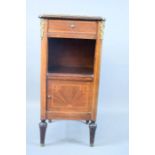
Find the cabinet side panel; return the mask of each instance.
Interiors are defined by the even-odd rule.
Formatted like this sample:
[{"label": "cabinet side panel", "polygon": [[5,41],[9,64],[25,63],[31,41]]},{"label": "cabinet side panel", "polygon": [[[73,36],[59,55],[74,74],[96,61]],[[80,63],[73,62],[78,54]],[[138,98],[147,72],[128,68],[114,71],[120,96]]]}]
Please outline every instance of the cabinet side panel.
[{"label": "cabinet side panel", "polygon": [[94,68],[94,79],[93,94],[93,100],[92,111],[92,115],[91,119],[94,120],[96,120],[97,105],[98,103],[98,94],[99,84],[100,70],[101,54],[102,38],[102,28],[103,22],[99,21],[101,22],[98,22],[98,29],[96,42],[95,53]]},{"label": "cabinet side panel", "polygon": [[48,21],[44,19],[42,19],[41,22],[41,120],[45,120],[46,118],[46,80],[47,64],[47,45],[48,47],[47,38],[47,25],[48,25],[47,23]]}]

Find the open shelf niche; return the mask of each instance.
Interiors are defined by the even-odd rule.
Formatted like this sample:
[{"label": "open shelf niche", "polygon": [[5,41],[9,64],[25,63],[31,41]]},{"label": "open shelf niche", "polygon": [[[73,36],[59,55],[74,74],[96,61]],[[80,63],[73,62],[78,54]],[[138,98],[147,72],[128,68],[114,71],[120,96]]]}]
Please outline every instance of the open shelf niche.
[{"label": "open shelf niche", "polygon": [[89,76],[93,76],[94,64],[95,43],[95,40],[89,39],[77,39],[57,38],[48,38],[48,73],[51,75],[58,75],[60,74],[66,75]]}]

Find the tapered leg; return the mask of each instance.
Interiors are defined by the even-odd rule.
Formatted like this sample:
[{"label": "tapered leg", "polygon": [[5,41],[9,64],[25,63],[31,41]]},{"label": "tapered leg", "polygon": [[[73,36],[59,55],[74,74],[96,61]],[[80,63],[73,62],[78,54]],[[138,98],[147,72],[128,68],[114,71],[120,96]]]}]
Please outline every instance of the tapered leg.
[{"label": "tapered leg", "polygon": [[39,123],[40,133],[40,143],[43,147],[44,146],[45,138],[46,130],[47,126],[47,122],[46,124],[45,120],[44,120]]},{"label": "tapered leg", "polygon": [[90,125],[89,123],[90,136],[90,146],[94,146],[95,133],[97,126],[95,122],[96,121],[91,121]]}]

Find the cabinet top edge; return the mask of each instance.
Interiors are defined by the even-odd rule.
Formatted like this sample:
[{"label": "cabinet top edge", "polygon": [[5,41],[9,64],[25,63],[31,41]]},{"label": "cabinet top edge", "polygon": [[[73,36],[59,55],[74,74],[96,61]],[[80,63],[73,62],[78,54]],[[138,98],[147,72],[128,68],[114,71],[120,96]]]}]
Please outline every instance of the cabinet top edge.
[{"label": "cabinet top edge", "polygon": [[45,15],[40,15],[39,18],[44,19],[57,19],[68,20],[72,19],[70,20],[76,20],[91,21],[105,21],[105,18],[104,18],[97,16],[80,16],[66,15],[58,15],[44,14]]}]

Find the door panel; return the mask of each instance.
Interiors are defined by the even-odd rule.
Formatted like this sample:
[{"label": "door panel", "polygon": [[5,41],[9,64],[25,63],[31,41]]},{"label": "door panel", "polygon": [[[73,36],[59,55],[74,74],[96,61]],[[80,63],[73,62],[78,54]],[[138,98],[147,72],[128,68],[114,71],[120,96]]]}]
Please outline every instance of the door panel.
[{"label": "door panel", "polygon": [[47,110],[49,111],[68,112],[89,112],[91,111],[92,95],[92,83],[90,82],[69,81],[62,81],[52,80],[48,80],[48,84],[47,105]]}]

